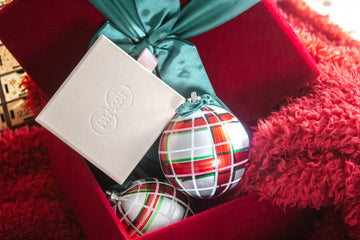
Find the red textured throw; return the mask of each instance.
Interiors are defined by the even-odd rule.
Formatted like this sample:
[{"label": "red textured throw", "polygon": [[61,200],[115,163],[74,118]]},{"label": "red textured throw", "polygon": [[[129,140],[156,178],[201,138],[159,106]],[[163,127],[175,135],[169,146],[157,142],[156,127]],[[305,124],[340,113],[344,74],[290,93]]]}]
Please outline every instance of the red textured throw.
[{"label": "red textured throw", "polygon": [[[336,216],[332,213],[325,218],[324,224],[339,223],[334,226],[320,227],[321,231],[328,229],[321,234],[325,239],[343,238],[341,232],[341,222],[345,222],[350,229],[351,236],[358,236],[360,228],[360,92],[360,78],[359,74],[360,66],[360,43],[353,40],[338,27],[329,23],[328,19],[313,12],[300,1],[278,1],[278,5],[285,11],[288,19],[295,31],[317,62],[320,70],[320,76],[298,92],[297,97],[291,98],[276,111],[266,118],[259,121],[254,130],[251,152],[251,162],[246,173],[246,190],[255,191],[266,197],[273,199],[277,204],[283,207],[291,206],[308,207],[319,209],[324,206],[341,211]],[[334,221],[328,219],[333,218],[344,218]],[[332,231],[338,232],[332,236]],[[323,235],[327,231],[327,237]]]},{"label": "red textured throw", "polygon": [[[308,239],[333,239],[360,238],[360,172],[360,43],[352,39],[338,27],[330,23],[327,17],[323,17],[312,11],[300,0],[278,0],[277,2],[286,18],[316,61],[320,70],[320,76],[298,91],[293,97],[288,99],[268,116],[261,119],[253,129],[251,159],[243,182],[238,189],[239,193],[256,192],[265,198],[273,199],[275,203],[284,208],[291,206],[316,208],[325,213],[325,217],[316,222],[315,231]],[[0,134],[0,239],[84,239],[81,230],[68,204],[64,201],[55,184],[48,165],[48,157],[44,142],[44,132],[40,127],[25,128],[14,131],[8,130]],[[28,78],[24,83],[29,91],[28,105],[37,113],[41,97],[36,87]]]},{"label": "red textured throw", "polygon": [[64,200],[56,185],[49,168],[47,151],[44,142],[44,130],[38,127],[26,127],[14,131],[6,130],[0,134],[0,239],[4,240],[13,239],[83,239],[82,233],[69,205]]}]

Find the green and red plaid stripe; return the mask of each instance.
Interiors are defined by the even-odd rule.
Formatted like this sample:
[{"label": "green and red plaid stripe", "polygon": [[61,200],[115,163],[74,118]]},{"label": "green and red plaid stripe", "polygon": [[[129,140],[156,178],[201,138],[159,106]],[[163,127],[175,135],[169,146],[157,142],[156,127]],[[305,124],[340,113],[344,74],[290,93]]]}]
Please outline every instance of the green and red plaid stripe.
[{"label": "green and red plaid stripe", "polygon": [[[135,181],[129,188],[129,189],[123,192],[119,198],[117,209],[117,215],[131,238],[134,238],[162,227],[166,226],[190,216],[194,215],[189,198],[174,188],[174,187],[167,183],[161,182],[153,177],[148,179],[143,179]],[[178,209],[178,213],[182,213],[181,217],[169,215],[169,212],[162,212],[167,209],[171,209],[172,213]],[[166,223],[164,226],[164,218],[168,218]]]},{"label": "green and red plaid stripe", "polygon": [[[209,106],[201,109],[189,116],[184,118],[176,115],[165,129],[160,141],[159,151],[159,155],[164,174],[175,187],[184,192],[192,196],[200,198],[207,198],[219,195],[236,185],[241,178],[244,170],[244,165],[247,161],[248,157],[249,140],[244,128],[235,116],[223,109],[217,107]],[[237,132],[229,131],[235,129]],[[241,141],[237,141],[240,137]]]}]

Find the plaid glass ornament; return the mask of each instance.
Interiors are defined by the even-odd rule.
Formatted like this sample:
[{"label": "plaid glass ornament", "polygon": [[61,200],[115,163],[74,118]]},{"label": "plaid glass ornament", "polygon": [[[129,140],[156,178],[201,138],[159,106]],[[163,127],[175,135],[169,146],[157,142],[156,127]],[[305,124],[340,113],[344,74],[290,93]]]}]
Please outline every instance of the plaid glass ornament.
[{"label": "plaid glass ornament", "polygon": [[121,222],[131,238],[134,238],[167,226],[182,220],[190,216],[194,215],[189,197],[176,190],[171,184],[162,182],[155,178],[147,178],[134,181],[128,189],[120,194],[118,198],[118,202],[114,209]]},{"label": "plaid glass ornament", "polygon": [[245,171],[244,165],[248,161],[249,139],[248,135],[243,126],[236,117],[225,109],[211,105],[201,108],[186,116],[177,115],[173,118],[165,129],[160,139],[159,151],[159,155],[163,172],[169,181],[179,190],[193,197],[204,199],[219,196],[235,186],[241,179]]}]

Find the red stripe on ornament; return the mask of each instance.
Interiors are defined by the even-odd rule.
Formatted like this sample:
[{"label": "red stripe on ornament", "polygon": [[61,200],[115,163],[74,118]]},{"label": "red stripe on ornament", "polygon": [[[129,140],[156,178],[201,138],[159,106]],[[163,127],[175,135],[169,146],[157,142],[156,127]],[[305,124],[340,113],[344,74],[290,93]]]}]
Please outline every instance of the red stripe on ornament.
[{"label": "red stripe on ornament", "polygon": [[184,121],[178,122],[175,124],[173,129],[171,129],[172,133],[173,134],[177,134],[182,133],[191,132],[193,128],[201,129],[201,127],[206,128],[206,121],[201,117],[202,118],[198,118],[194,119],[194,127],[192,119]]},{"label": "red stripe on ornament", "polygon": [[[201,174],[205,172],[213,171],[214,170],[213,163],[213,158],[208,158],[206,159],[193,161],[195,175],[197,175]],[[184,175],[191,174],[192,172],[192,162],[190,161],[186,161],[188,162],[173,163],[172,165],[174,170],[174,175]]]},{"label": "red stripe on ornament", "polygon": [[195,175],[197,175],[212,171],[214,171],[214,159],[212,158],[206,158],[208,159],[198,160],[194,161],[194,171]]},{"label": "red stripe on ornament", "polygon": [[182,189],[180,185],[178,184],[175,178],[176,177],[170,177],[166,176],[169,181],[174,187],[178,189]]},{"label": "red stripe on ornament", "polygon": [[[145,210],[141,216],[138,222],[137,221],[138,227],[138,229],[143,232],[143,230],[151,217],[153,212],[151,209],[147,208],[144,207]],[[150,194],[149,197],[151,200],[152,201],[157,198],[159,197],[154,195],[155,194]],[[153,205],[152,203],[151,205]]]},{"label": "red stripe on ornament", "polygon": [[161,193],[168,194],[166,195],[171,195],[172,197],[174,189],[174,188],[170,186],[164,184],[160,185],[162,186]]},{"label": "red stripe on ornament", "polygon": [[[234,154],[233,156],[230,143],[224,128],[221,124],[219,126],[211,128],[213,136],[213,140],[215,144],[227,143],[227,144],[216,146],[216,151],[218,163],[217,178],[217,186],[216,190],[215,195],[217,195],[222,192],[226,189],[227,185],[232,179],[231,169],[234,159]],[[232,115],[227,113],[221,114],[213,113],[216,115],[208,119],[211,121],[215,121],[214,119],[220,122],[233,119]],[[226,186],[220,186],[225,185]]]},{"label": "red stripe on ornament", "polygon": [[194,119],[194,127],[200,127],[204,126],[205,128],[206,123],[205,119],[202,117]]},{"label": "red stripe on ornament", "polygon": [[[172,121],[165,127],[164,131],[168,131],[172,129],[174,124],[176,123]],[[174,119],[177,117],[175,116],[173,119]]]},{"label": "red stripe on ornament", "polygon": [[215,148],[215,150],[217,155],[222,155],[231,153],[231,147],[229,143],[225,143],[227,144],[216,145]]},{"label": "red stripe on ornament", "polygon": [[164,133],[161,138],[160,141],[159,145],[160,151],[164,151],[163,152],[167,151],[167,140],[169,136],[169,133]]},{"label": "red stripe on ornament", "polygon": [[[152,183],[147,183],[139,186],[138,185],[139,189],[144,190],[150,194],[145,195],[147,196],[145,203],[144,201],[144,205],[147,206],[148,206],[149,203],[151,203],[151,198],[152,200],[153,196],[152,192],[154,192],[156,188],[156,184]],[[139,227],[138,225],[140,221],[144,216],[146,214],[147,208],[145,208],[143,207],[136,217],[133,222],[135,226]]]},{"label": "red stripe on ornament", "polygon": [[176,191],[175,196],[175,198],[182,202],[186,205],[190,204],[189,203],[189,200],[185,195],[178,191]]},{"label": "red stripe on ornament", "polygon": [[217,155],[218,165],[218,169],[220,169],[228,167],[232,165],[233,163],[233,157],[230,152],[223,154],[219,154]]},{"label": "red stripe on ornament", "polygon": [[156,190],[157,186],[157,184],[155,183],[151,183],[147,185],[150,185],[150,189],[149,187],[151,193],[157,192],[157,188]]},{"label": "red stripe on ornament", "polygon": [[232,114],[228,113],[222,113],[224,114],[220,114],[218,115],[221,120],[224,121],[229,121],[234,119],[234,122],[236,122],[236,119]]},{"label": "red stripe on ornament", "polygon": [[228,142],[228,139],[223,127],[221,126],[223,125],[219,125],[211,127],[212,133],[213,133],[214,143],[217,144]]},{"label": "red stripe on ornament", "polygon": [[212,113],[207,113],[206,115],[205,113],[206,120],[207,118],[207,123],[211,125],[214,124],[218,124],[220,122],[218,118]]},{"label": "red stripe on ornament", "polygon": [[132,239],[136,234],[137,236],[137,233],[133,227],[124,219],[125,220],[121,221],[122,224],[126,230],[127,233],[132,236]]},{"label": "red stripe on ornament", "polygon": [[169,155],[165,153],[161,153],[159,154],[160,160],[164,163],[162,164],[166,164],[168,162],[167,158],[168,160],[167,155]]},{"label": "red stripe on ornament", "polygon": [[125,229],[129,236],[131,236],[131,238],[139,237],[141,235],[128,223],[132,221],[127,217],[129,216],[123,216],[120,212],[121,211],[117,211],[119,212],[117,215],[119,218],[121,223]]},{"label": "red stripe on ornament", "polygon": [[140,189],[140,191],[143,190],[148,190],[148,186],[147,188],[146,184],[141,184],[143,185],[137,185],[131,188],[130,188],[123,193],[125,194],[131,192],[138,192]]},{"label": "red stripe on ornament", "polygon": [[235,163],[238,163],[243,161],[247,159],[248,159],[249,155],[249,150],[245,150],[243,151],[234,153]]},{"label": "red stripe on ornament", "polygon": [[176,122],[172,129],[171,130],[173,131],[180,130],[180,131],[185,128],[191,128],[192,126],[192,119],[188,119],[190,120],[185,120]]},{"label": "red stripe on ornament", "polygon": [[[154,193],[156,189],[156,184],[151,184],[150,189],[152,189],[152,193],[149,193],[148,198],[144,204],[144,206],[141,211],[139,215],[137,216],[135,224],[138,225],[138,229],[141,231],[142,231],[148,222],[151,217],[153,213],[153,209],[155,209],[156,205],[157,204],[159,199],[159,195],[155,193]],[[147,206],[148,208],[144,207]]]},{"label": "red stripe on ornament", "polygon": [[174,175],[171,167],[171,164],[167,163],[169,162],[164,162],[161,164],[162,168],[162,169],[165,175]]}]

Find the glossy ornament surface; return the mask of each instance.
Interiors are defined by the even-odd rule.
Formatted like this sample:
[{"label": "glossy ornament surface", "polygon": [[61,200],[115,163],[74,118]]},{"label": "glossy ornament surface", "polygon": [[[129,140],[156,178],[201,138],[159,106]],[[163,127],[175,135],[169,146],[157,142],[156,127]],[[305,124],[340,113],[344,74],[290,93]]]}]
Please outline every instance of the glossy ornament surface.
[{"label": "glossy ornament surface", "polygon": [[193,197],[200,198],[210,198],[218,196],[226,192],[235,186],[241,179],[245,171],[244,164],[248,161],[249,139],[248,135],[243,126],[235,116],[223,108],[210,105],[203,107],[184,117],[177,115],[174,117],[165,129],[161,137],[159,149],[159,154],[162,168],[165,175],[170,182],[179,190]]},{"label": "glossy ornament surface", "polygon": [[159,229],[182,220],[190,216],[194,215],[189,198],[177,190],[169,183],[162,182],[155,178],[147,178],[134,181],[130,187],[119,196],[117,205],[114,209],[123,225],[131,238],[134,238]]}]

